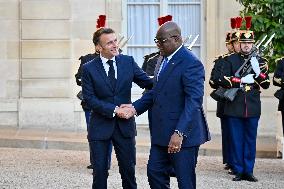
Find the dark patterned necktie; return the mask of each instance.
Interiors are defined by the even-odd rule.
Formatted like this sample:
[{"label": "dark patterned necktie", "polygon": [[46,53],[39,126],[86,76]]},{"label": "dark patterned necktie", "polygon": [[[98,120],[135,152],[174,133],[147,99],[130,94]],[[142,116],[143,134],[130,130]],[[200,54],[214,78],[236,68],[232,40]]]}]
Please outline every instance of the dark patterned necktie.
[{"label": "dark patterned necktie", "polygon": [[115,72],[113,64],[113,60],[109,60],[108,59],[107,64],[109,64],[110,68],[109,66],[108,77],[110,82],[113,88],[115,88],[116,83]]}]

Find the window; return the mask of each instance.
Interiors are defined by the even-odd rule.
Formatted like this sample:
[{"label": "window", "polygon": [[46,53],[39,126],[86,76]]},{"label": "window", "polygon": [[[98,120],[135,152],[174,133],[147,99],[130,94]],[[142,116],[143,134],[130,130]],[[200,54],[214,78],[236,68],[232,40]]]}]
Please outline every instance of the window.
[{"label": "window", "polygon": [[200,58],[201,24],[201,0],[127,0],[127,36],[134,34],[133,38],[129,42],[127,48],[127,54],[134,56],[139,66],[142,66],[144,56],[157,51],[156,45],[153,40],[156,34],[156,32],[159,26],[158,25],[157,18],[161,16],[165,16],[169,14],[173,16],[173,20],[181,27],[182,31],[182,36],[185,38],[190,35],[192,35],[191,40],[185,45],[189,45],[195,36],[199,34],[199,37],[192,49],[195,54]]}]

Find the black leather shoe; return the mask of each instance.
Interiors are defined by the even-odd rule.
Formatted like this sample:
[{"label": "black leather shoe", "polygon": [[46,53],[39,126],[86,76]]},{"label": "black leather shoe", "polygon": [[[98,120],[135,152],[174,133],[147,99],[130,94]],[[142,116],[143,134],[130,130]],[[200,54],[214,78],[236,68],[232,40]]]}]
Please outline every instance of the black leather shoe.
[{"label": "black leather shoe", "polygon": [[250,182],[256,182],[259,180],[252,174],[244,174],[243,178],[244,176],[244,180],[246,180]]},{"label": "black leather shoe", "polygon": [[244,178],[242,178],[242,174],[238,174],[240,173],[236,174],[236,176],[231,180],[236,181],[240,181]]},{"label": "black leather shoe", "polygon": [[228,174],[231,175],[236,175],[235,171],[234,170],[230,168],[228,171]]},{"label": "black leather shoe", "polygon": [[92,165],[88,165],[87,168],[88,169],[93,169],[93,166]]},{"label": "black leather shoe", "polygon": [[231,169],[231,166],[229,164],[225,164],[225,165],[224,169],[227,170]]}]

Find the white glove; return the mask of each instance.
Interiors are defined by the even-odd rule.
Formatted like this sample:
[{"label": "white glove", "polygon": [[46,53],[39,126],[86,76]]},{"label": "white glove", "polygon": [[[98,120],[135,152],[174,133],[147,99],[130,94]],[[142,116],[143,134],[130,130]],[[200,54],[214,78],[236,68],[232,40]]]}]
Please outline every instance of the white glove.
[{"label": "white glove", "polygon": [[254,76],[253,78],[254,74],[249,74],[247,75],[246,76],[241,78],[241,83],[250,84],[254,83]]},{"label": "white glove", "polygon": [[258,77],[261,71],[260,70],[259,63],[256,57],[251,57],[250,61],[251,63],[252,69],[254,70],[256,77]]}]

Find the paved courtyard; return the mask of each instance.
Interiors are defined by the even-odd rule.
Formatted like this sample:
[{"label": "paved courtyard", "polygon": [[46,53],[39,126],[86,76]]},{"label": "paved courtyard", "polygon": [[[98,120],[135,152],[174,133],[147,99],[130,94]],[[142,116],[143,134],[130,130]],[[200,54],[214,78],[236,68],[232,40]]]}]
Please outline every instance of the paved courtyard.
[{"label": "paved courtyard", "polygon": [[[66,188],[71,189],[75,188],[80,189],[91,188],[92,176],[91,171],[86,169],[88,162],[88,151],[51,150],[21,148],[0,148],[0,189],[64,189]],[[260,181],[256,183],[251,183],[246,181],[236,182],[231,181],[232,176],[227,174],[222,165],[220,156],[199,156],[197,171],[197,189],[204,189],[221,188],[228,189],[280,189],[284,188],[284,161],[280,159],[256,159],[255,174]],[[137,156],[136,176],[139,189],[149,189],[146,173],[146,167],[148,156],[147,152],[143,153],[139,152]],[[110,189],[118,189],[122,188],[116,160],[113,154],[113,161],[108,184]],[[175,179],[171,179],[171,188],[178,188]]]}]

